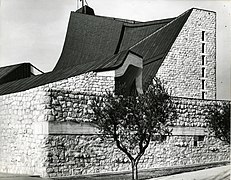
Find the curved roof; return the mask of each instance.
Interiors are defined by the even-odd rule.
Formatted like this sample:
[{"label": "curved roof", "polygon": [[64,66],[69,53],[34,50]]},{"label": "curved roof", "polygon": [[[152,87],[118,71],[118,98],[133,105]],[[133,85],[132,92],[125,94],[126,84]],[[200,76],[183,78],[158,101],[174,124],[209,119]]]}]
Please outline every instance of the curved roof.
[{"label": "curved roof", "polygon": [[71,14],[67,32],[63,50],[57,64],[53,70],[57,70],[65,68],[69,66],[79,65],[82,64],[94,61],[100,61],[105,58],[114,54],[119,40],[123,23],[118,21],[100,17],[96,16],[89,15],[76,12],[72,12]]},{"label": "curved roof", "polygon": [[15,81],[13,81],[0,85],[0,95],[13,93],[22,91],[26,90],[43,85],[54,82],[58,81],[75,76],[85,73],[93,71],[99,71],[113,69],[117,68],[123,61],[127,56],[129,51],[124,51],[122,52],[117,54],[105,60],[103,64],[100,62],[94,61],[87,63],[79,65],[73,66],[68,67],[64,69],[61,69],[47,73],[26,78]]},{"label": "curved roof", "polygon": [[144,62],[143,73],[143,82],[144,84],[152,77],[156,74],[164,59],[193,9],[190,9],[181,15],[175,18],[154,21],[146,22],[139,22],[127,20],[84,14],[77,12],[72,12],[70,18],[64,46],[60,57],[53,71],[48,73],[0,85],[0,94],[7,94],[21,91],[74,76],[91,71],[102,71],[114,69],[120,67],[123,63],[127,56],[128,52],[131,52],[142,57]]},{"label": "curved roof", "polygon": [[105,58],[111,56],[127,49],[149,35],[165,25],[175,18],[146,22],[140,22],[132,23],[132,21],[127,21],[119,19],[114,18],[110,18],[79,13],[77,10],[77,12],[71,12],[68,28],[64,45],[61,55],[54,69],[55,70],[62,69],[71,66],[78,65],[94,61],[99,61],[103,62]]}]

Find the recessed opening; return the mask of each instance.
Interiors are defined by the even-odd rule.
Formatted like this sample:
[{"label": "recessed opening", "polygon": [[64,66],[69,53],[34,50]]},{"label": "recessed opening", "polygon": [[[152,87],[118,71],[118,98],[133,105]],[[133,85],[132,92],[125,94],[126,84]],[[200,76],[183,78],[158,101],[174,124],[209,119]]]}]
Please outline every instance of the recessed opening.
[{"label": "recessed opening", "polygon": [[202,77],[205,77],[205,67],[202,67]]},{"label": "recessed opening", "polygon": [[142,84],[142,76],[143,62],[142,58],[129,52],[122,66],[116,69],[115,72],[115,93],[118,94],[122,94],[127,96],[132,95],[141,94],[143,93]]},{"label": "recessed opening", "polygon": [[206,80],[202,79],[202,88],[204,91],[205,87],[205,81]]},{"label": "recessed opening", "polygon": [[205,53],[205,43],[202,43],[202,53]]},{"label": "recessed opening", "polygon": [[202,65],[205,65],[205,55],[202,55]]},{"label": "recessed opening", "polygon": [[166,140],[167,139],[167,135],[158,135],[160,134],[152,136],[152,141],[161,141],[161,142]]},{"label": "recessed opening", "polygon": [[199,137],[198,135],[198,141],[204,141],[204,136],[200,135]]},{"label": "recessed opening", "polygon": [[205,99],[205,92],[203,90],[202,95],[202,99]]},{"label": "recessed opening", "polygon": [[204,137],[206,136],[200,135],[198,136],[194,136],[194,139],[193,143],[194,147],[198,147],[199,143],[200,142],[204,141]]},{"label": "recessed opening", "polygon": [[193,142],[195,148],[196,147],[198,146],[198,136],[194,136],[194,144]]},{"label": "recessed opening", "polygon": [[194,147],[197,147],[198,143],[197,144],[197,140],[194,139]]},{"label": "recessed opening", "polygon": [[116,77],[115,80],[115,86],[116,94],[131,95],[133,95],[137,93],[136,88],[136,83],[135,85],[136,79],[136,78],[139,72],[139,68],[136,67],[130,64],[126,71],[124,75],[119,77]]},{"label": "recessed opening", "polygon": [[202,31],[202,41],[205,41],[205,31]]}]

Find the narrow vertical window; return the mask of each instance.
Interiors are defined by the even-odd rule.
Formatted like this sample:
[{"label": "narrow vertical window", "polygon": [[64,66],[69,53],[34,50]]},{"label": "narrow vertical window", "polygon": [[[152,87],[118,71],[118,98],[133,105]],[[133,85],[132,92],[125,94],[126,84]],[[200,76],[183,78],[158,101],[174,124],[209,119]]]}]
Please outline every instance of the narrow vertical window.
[{"label": "narrow vertical window", "polygon": [[203,78],[202,83],[202,88],[204,91],[205,87],[205,80]]},{"label": "narrow vertical window", "polygon": [[202,65],[205,65],[205,55],[202,55]]},{"label": "narrow vertical window", "polygon": [[[207,52],[206,47],[206,34],[204,30],[202,30],[201,33],[201,54],[202,52],[201,59],[201,65],[202,63],[201,72],[201,79],[202,77],[201,81],[202,85],[201,83],[201,91],[202,99],[205,99],[206,97],[205,98],[206,94],[206,80],[205,82],[206,78],[205,80],[206,76],[206,50]],[[197,142],[193,142],[196,144],[197,144]]]},{"label": "narrow vertical window", "polygon": [[205,92],[202,92],[202,99],[205,99]]},{"label": "narrow vertical window", "polygon": [[202,77],[205,77],[205,67],[202,67]]},{"label": "narrow vertical window", "polygon": [[202,31],[202,41],[205,41],[205,31]]},{"label": "narrow vertical window", "polygon": [[205,53],[205,43],[202,43],[202,53]]}]

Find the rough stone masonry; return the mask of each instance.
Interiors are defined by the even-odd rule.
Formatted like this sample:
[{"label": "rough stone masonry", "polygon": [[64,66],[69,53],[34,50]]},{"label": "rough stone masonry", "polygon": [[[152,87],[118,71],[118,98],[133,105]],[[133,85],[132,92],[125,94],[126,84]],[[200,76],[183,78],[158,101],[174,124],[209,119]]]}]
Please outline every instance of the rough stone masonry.
[{"label": "rough stone masonry", "polygon": [[[206,99],[216,99],[216,13],[209,11],[197,9],[193,9],[191,14],[182,29],[172,46],[165,59],[158,71],[157,75],[166,85],[166,87],[170,89],[173,96],[201,98],[202,84],[202,79],[206,80],[205,81],[205,85]],[[206,68],[205,69],[205,77],[202,77],[202,67]],[[206,48],[202,53],[202,43],[205,43]],[[206,32],[205,33],[204,41],[202,41],[202,31]],[[204,64],[202,64],[202,56],[204,56],[205,60]]]},{"label": "rough stone masonry", "polygon": [[[51,177],[64,176],[124,170],[130,169],[129,161],[116,147],[114,144],[104,142],[97,136],[94,127],[90,126],[89,112],[89,101],[94,98],[94,94],[56,89],[49,89],[48,86],[44,86],[18,93],[1,96],[1,112],[0,117],[2,122],[0,126],[1,133],[0,140],[1,144],[0,149],[1,153],[0,158],[0,171],[5,172],[34,174]],[[175,98],[179,118],[172,124],[174,127],[173,136],[167,137],[166,141],[160,144],[151,143],[140,163],[140,168],[145,168],[202,163],[209,162],[229,160],[229,146],[220,141],[208,133],[204,117],[205,110],[203,106],[214,103],[214,101],[182,98]],[[183,132],[177,128],[186,128]],[[188,128],[194,128],[194,130]]]}]

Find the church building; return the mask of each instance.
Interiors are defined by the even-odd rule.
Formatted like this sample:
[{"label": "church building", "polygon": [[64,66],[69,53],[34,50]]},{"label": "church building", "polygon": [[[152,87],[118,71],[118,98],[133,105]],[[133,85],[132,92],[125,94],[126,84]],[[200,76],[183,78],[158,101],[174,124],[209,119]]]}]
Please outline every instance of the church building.
[{"label": "church building", "polygon": [[216,12],[195,8],[189,9],[177,17],[143,22],[95,15],[94,10],[88,6],[84,6],[75,12],[71,12],[65,40],[62,52],[54,68],[51,72],[35,75],[31,64],[25,63],[0,68],[0,172],[29,174],[50,177],[72,176],[76,175],[127,170],[131,169],[129,163],[125,156],[114,146],[106,144],[97,137],[96,130],[91,124],[89,114],[89,104],[94,97],[104,94],[108,91],[115,92],[119,89],[121,83],[125,85],[127,94],[133,92],[142,93],[145,89],[147,83],[155,77],[159,78],[174,98],[179,118],[173,123],[173,135],[167,138],[166,142],[156,145],[151,143],[140,164],[141,169],[172,166],[228,161],[230,151],[228,146],[210,134],[207,127],[205,107],[217,103],[231,103],[227,101],[220,101],[216,99]]}]

